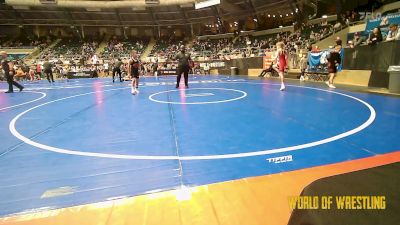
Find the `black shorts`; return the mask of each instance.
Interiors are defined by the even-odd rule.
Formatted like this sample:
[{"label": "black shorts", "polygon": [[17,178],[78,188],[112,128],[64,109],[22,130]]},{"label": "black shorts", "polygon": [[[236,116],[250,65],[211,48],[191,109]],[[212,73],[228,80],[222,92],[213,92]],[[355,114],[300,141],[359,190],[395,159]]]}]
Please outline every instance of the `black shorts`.
[{"label": "black shorts", "polygon": [[132,73],[132,77],[137,78],[139,78],[139,72],[137,71],[132,71],[131,75]]},{"label": "black shorts", "polygon": [[337,68],[335,64],[329,63],[328,64],[328,72],[331,73],[337,73]]}]

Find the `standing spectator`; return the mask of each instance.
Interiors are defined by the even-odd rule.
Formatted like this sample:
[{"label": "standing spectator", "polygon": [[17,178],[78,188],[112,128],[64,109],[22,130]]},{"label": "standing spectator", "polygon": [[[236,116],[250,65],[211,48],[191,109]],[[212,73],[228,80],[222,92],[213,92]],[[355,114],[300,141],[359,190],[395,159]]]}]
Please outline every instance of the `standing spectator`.
[{"label": "standing spectator", "polygon": [[92,59],[92,64],[95,65],[98,63],[98,59],[96,54],[93,54]]},{"label": "standing spectator", "polygon": [[30,67],[29,71],[28,75],[29,73],[29,77],[31,81],[34,81],[35,79],[35,73],[34,68]]},{"label": "standing spectator", "polygon": [[204,73],[205,75],[209,75],[210,73],[210,68],[208,63],[205,63],[204,66]]},{"label": "standing spectator", "polygon": [[342,45],[342,41],[340,37],[338,35],[335,40],[336,44],[337,45],[343,46]]},{"label": "standing spectator", "polygon": [[42,72],[42,68],[41,64],[38,63],[36,66],[36,75],[39,77],[41,77]]},{"label": "standing spectator", "polygon": [[377,43],[382,41],[383,40],[380,28],[376,27],[378,28],[374,28],[372,33],[370,35],[367,41],[368,45],[373,45]]},{"label": "standing spectator", "polygon": [[47,57],[45,62],[43,64],[43,68],[44,72],[46,75],[46,77],[49,82],[50,83],[54,83],[54,79],[52,71],[53,64],[50,61],[49,63],[49,58]]},{"label": "standing spectator", "polygon": [[301,69],[300,81],[304,81],[305,80],[304,75],[307,68],[308,61],[307,56],[307,54],[303,53],[301,58],[300,61],[300,71]]},{"label": "standing spectator", "polygon": [[105,62],[103,66],[105,75],[108,76],[109,74],[109,66],[108,62]]},{"label": "standing spectator", "polygon": [[4,92],[7,93],[13,93],[13,86],[16,86],[21,91],[25,88],[14,80],[13,77],[15,72],[13,67],[14,67],[13,63],[7,59],[8,56],[6,52],[3,51],[0,53],[2,57],[1,64],[3,70],[9,86],[8,91]]}]

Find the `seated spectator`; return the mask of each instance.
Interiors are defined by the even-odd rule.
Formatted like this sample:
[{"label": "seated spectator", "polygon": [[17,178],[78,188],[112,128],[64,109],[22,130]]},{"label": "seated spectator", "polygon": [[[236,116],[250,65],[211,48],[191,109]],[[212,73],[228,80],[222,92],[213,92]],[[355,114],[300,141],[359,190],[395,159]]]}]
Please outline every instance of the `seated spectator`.
[{"label": "seated spectator", "polygon": [[271,75],[275,72],[276,74],[276,71],[272,68],[274,68],[274,64],[275,63],[271,62],[270,66],[266,69],[263,70],[258,77],[264,77],[267,73],[271,73]]},{"label": "seated spectator", "polygon": [[351,13],[350,22],[355,22],[360,20],[360,14],[355,11],[352,11]]},{"label": "seated spectator", "polygon": [[337,31],[341,28],[342,24],[338,21],[333,27],[335,31]]},{"label": "seated spectator", "polygon": [[380,26],[378,27],[385,27],[389,24],[389,20],[387,16],[384,16],[381,20]]},{"label": "seated spectator", "polygon": [[383,39],[382,34],[380,28],[374,28],[373,32],[370,34],[368,39],[367,42],[368,45],[373,45],[377,43],[382,41]]},{"label": "seated spectator", "polygon": [[20,66],[16,71],[15,77],[19,80],[20,79],[26,78],[26,74],[22,69]]},{"label": "seated spectator", "polygon": [[389,32],[387,36],[386,41],[400,40],[400,33],[398,27],[398,25],[396,24],[391,24],[389,27]]},{"label": "seated spectator", "polygon": [[350,48],[354,48],[355,46],[354,47],[354,43],[351,39],[349,42],[348,40],[347,47]]},{"label": "seated spectator", "polygon": [[360,45],[365,41],[365,37],[361,36],[360,33],[356,32],[354,35],[353,41],[353,45],[355,46],[359,46]]}]

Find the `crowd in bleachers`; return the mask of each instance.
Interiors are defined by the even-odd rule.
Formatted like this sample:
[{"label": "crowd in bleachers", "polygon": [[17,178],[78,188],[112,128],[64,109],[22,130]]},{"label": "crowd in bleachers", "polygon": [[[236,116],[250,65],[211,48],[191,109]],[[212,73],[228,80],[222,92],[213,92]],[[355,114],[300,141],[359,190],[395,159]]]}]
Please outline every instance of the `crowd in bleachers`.
[{"label": "crowd in bleachers", "polygon": [[9,37],[1,37],[0,40],[0,47],[22,48],[27,47],[35,47],[40,49],[41,50],[45,49],[54,39],[55,38],[51,36],[39,37],[41,38],[33,37],[26,37],[24,36],[22,37],[13,38]]},{"label": "crowd in bleachers", "polygon": [[218,59],[220,55],[230,52],[230,48],[232,47],[232,39],[230,38],[223,38],[219,39],[215,39],[199,40],[194,40],[193,43],[191,51],[196,54],[196,53],[199,55],[206,56],[211,59]]},{"label": "crowd in bleachers", "polygon": [[146,38],[129,38],[127,39],[114,36],[108,42],[106,47],[102,50],[100,54],[100,58],[108,60],[109,59],[116,57],[124,58],[128,58],[130,54],[133,50],[137,52],[139,56],[140,55],[141,55],[145,49],[150,39]]},{"label": "crowd in bleachers", "polygon": [[388,41],[400,40],[400,35],[399,24],[394,23],[390,24],[389,23],[387,19],[387,17],[384,17],[379,25],[379,26],[374,27],[369,33],[365,32],[348,33],[347,38],[347,47],[354,48],[355,46],[364,45],[375,45],[381,42]]},{"label": "crowd in bleachers", "polygon": [[75,39],[62,39],[57,45],[50,49],[44,50],[38,58],[39,60],[43,60],[47,58],[52,61],[56,62],[57,61],[61,61],[63,62],[68,61],[68,62],[84,60],[89,60],[95,52],[99,45],[98,41],[89,40],[82,41]]},{"label": "crowd in bleachers", "polygon": [[[321,23],[313,24],[302,24],[299,29],[294,32],[285,32],[256,36],[237,33],[228,38],[199,39],[195,39],[191,42],[173,36],[168,38],[158,38],[150,53],[151,64],[145,65],[146,71],[150,71],[153,67],[153,63],[157,63],[160,58],[172,60],[182,45],[188,46],[193,59],[197,61],[207,60],[243,58],[257,56],[264,56],[266,52],[270,52],[275,51],[276,43],[281,41],[285,43],[286,50],[289,54],[290,64],[291,68],[297,68],[303,52],[310,51],[318,51],[317,47],[311,48],[312,44],[323,39],[338,31],[338,23],[341,27],[346,25],[345,23],[356,21],[360,19],[358,14],[353,12],[344,14],[339,22],[328,22],[324,19]],[[62,40],[56,45],[50,49],[43,51],[33,63],[34,65],[47,60],[57,63],[57,65],[67,64],[72,65],[71,70],[80,70],[91,69],[92,61],[96,51],[101,52],[98,56],[98,66],[95,68],[100,68],[105,71],[111,70],[114,61],[117,57],[123,59],[125,64],[130,55],[131,50],[135,50],[140,56],[148,45],[150,39],[142,38],[123,38],[114,36],[108,41],[106,46],[100,50],[99,45],[100,41],[88,38],[84,40],[71,38]],[[400,39],[399,27],[395,24],[384,24],[390,28],[388,32],[382,33],[380,27],[376,27],[367,37],[363,36],[359,33],[356,33],[348,39],[347,47],[351,47],[364,44],[374,45],[382,41],[396,40]],[[43,48],[49,44],[51,39],[47,38],[36,39],[26,40],[21,40],[0,38],[0,44],[4,43],[14,46],[28,45],[39,46],[43,44]],[[22,71],[29,72],[29,68],[23,62],[18,64]],[[55,67],[59,71],[59,66]],[[345,42],[343,47],[347,46]],[[344,23],[341,21],[348,21]]]},{"label": "crowd in bleachers", "polygon": [[186,43],[183,39],[174,37],[175,36],[172,36],[167,38],[165,37],[159,38],[151,51],[150,56],[156,56],[160,55],[166,58],[172,58],[176,53],[182,45],[186,45]]}]

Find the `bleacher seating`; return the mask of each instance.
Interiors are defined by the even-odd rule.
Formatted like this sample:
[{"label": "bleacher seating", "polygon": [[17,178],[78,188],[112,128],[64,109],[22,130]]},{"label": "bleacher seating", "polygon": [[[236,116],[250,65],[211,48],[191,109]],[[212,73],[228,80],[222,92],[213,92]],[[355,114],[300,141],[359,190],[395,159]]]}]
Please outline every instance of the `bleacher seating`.
[{"label": "bleacher seating", "polygon": [[101,51],[100,57],[104,59],[110,59],[116,57],[125,58],[129,58],[130,53],[134,50],[140,55],[142,54],[148,44],[149,40],[148,38],[136,38],[122,39],[120,42],[120,38],[116,37],[114,37],[108,41],[108,45]]}]

